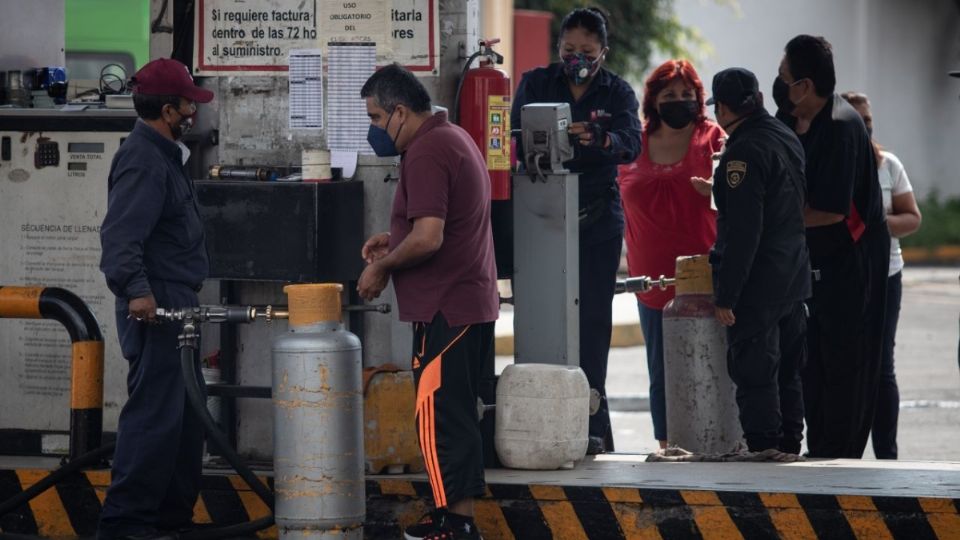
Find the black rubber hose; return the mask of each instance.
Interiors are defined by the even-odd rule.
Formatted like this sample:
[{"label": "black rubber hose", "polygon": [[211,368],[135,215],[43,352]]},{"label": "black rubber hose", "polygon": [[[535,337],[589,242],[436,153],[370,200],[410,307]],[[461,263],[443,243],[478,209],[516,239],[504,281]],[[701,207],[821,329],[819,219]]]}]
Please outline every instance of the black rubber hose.
[{"label": "black rubber hose", "polygon": [[115,447],[115,442],[111,442],[76,458],[65,464],[25,490],[14,496],[0,503],[0,516],[8,514],[47,490],[66,477],[78,471],[83,468],[97,464],[112,454]]},{"label": "black rubber hose", "polygon": [[181,349],[181,356],[180,361],[186,389],[187,396],[194,411],[199,417],[210,440],[221,454],[231,465],[249,486],[272,511],[274,507],[274,498],[273,494],[248,467],[228,442],[224,433],[219,429],[206,406],[206,401],[201,389],[194,362],[194,347],[185,344]]},{"label": "black rubber hose", "polygon": [[482,55],[482,50],[474,53],[468,58],[461,72],[455,94],[454,107],[449,116],[451,117],[452,123],[459,125],[460,121],[460,114],[459,114],[461,94],[464,80],[467,72],[469,70],[472,63],[476,58]]}]

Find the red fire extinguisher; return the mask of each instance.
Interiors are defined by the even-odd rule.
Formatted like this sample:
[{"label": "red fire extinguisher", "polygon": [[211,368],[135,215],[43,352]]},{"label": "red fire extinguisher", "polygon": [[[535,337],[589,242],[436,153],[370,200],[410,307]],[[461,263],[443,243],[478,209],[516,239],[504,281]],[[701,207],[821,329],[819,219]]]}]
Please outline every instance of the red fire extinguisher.
[{"label": "red fire extinguisher", "polygon": [[[511,88],[510,79],[506,72],[494,66],[503,62],[503,56],[491,49],[500,39],[489,39],[479,41],[480,50],[473,53],[466,62],[458,87],[455,103],[456,116],[454,121],[471,135],[486,160],[491,182],[491,200],[510,200],[510,151],[511,147],[510,126]],[[479,57],[479,67],[470,69],[470,64]]]}]

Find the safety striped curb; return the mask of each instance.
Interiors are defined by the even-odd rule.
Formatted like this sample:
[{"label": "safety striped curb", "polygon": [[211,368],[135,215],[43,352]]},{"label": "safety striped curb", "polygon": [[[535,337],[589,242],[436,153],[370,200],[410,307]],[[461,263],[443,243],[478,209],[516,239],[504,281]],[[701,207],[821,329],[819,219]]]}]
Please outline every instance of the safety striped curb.
[{"label": "safety striped curb", "polygon": [[[486,539],[590,539],[756,539],[779,538],[960,540],[960,499],[903,497],[827,495],[725,491],[698,491],[649,488],[505,484],[492,484],[476,506],[478,525]],[[78,473],[16,511],[0,518],[0,531],[54,538],[72,538],[92,535],[110,476],[108,470]],[[428,481],[377,476],[367,479],[367,515],[365,539],[395,539],[403,527],[416,521],[430,506],[430,489]],[[238,477],[230,475],[205,475],[195,513],[197,523],[234,524],[267,516],[267,508]],[[42,478],[48,470],[0,470],[0,502]],[[275,527],[260,533],[261,538],[276,538]]]},{"label": "safety striped curb", "polygon": [[[772,538],[875,539],[930,539],[951,540],[960,538],[960,500],[907,497],[876,497],[675,490],[650,488],[541,485],[500,485],[488,486],[487,496],[477,502],[477,524],[486,539],[568,539],[572,540],[617,539],[768,539]],[[400,532],[396,525],[387,525],[391,518],[402,524],[410,523],[426,509],[426,504],[415,497],[429,497],[428,483],[380,480],[380,493],[372,491],[368,481],[367,531],[384,534],[370,538],[394,538]]]},{"label": "safety striped curb", "polygon": [[[66,539],[91,536],[96,533],[97,521],[110,479],[110,470],[96,470],[74,474],[15,511],[0,517],[0,532],[40,536],[46,538]],[[212,523],[220,525],[232,525],[268,516],[269,509],[238,475],[204,475],[201,480],[201,495],[194,509],[194,521],[198,523]],[[0,501],[4,501],[28,488],[48,474],[48,470],[8,470],[0,470]],[[277,538],[276,528],[272,527],[258,534],[262,539]],[[262,477],[265,483],[272,489],[272,478]]]}]

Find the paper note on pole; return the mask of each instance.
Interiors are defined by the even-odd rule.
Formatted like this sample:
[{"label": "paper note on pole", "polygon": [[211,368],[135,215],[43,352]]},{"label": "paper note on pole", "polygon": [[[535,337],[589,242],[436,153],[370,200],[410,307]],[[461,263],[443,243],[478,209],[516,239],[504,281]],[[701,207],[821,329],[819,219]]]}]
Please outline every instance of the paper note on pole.
[{"label": "paper note on pole", "polygon": [[287,71],[288,54],[291,49],[315,47],[317,36],[317,7],[315,2],[299,0],[197,0],[195,11],[194,73],[203,76],[230,75],[264,75],[283,76]]},{"label": "paper note on pole", "polygon": [[328,109],[329,113],[327,135],[328,146],[332,150],[342,150],[370,154],[372,150],[366,140],[369,124],[364,97],[360,98],[360,91],[366,81],[374,72],[376,64],[376,45],[372,43],[329,43],[328,48]]},{"label": "paper note on pole", "polygon": [[318,49],[295,49],[290,51],[289,58],[289,129],[294,130],[319,130],[323,128],[323,92],[322,69],[322,51]]}]

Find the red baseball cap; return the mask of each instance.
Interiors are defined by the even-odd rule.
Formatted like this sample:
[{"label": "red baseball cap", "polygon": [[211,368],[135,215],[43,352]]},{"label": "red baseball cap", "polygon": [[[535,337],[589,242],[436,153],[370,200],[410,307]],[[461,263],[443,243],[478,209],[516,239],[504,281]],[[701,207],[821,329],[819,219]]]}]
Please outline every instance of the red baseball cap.
[{"label": "red baseball cap", "polygon": [[214,97],[213,92],[196,86],[186,65],[176,60],[167,58],[161,58],[152,61],[143,66],[133,77],[133,93],[145,95],[162,95],[179,96],[198,103],[209,103]]}]

